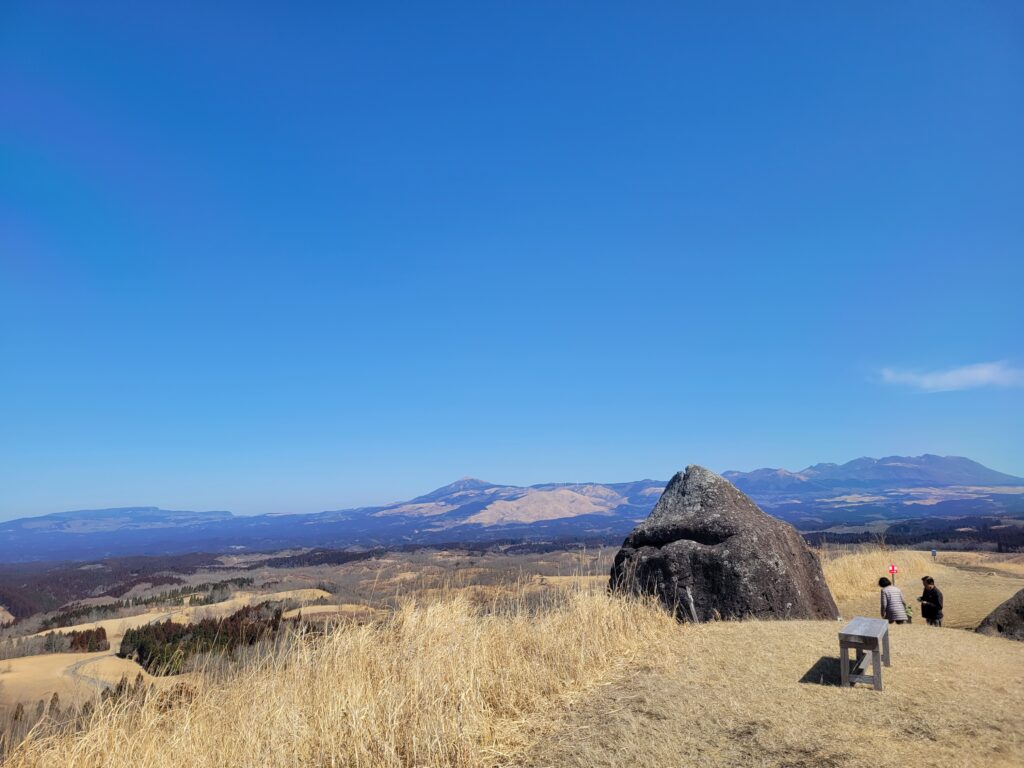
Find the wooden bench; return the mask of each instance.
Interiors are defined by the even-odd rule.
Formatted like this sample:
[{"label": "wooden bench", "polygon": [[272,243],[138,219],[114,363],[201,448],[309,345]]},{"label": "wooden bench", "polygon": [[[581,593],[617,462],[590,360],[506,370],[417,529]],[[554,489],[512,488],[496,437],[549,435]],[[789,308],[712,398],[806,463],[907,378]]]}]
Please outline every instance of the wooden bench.
[{"label": "wooden bench", "polygon": [[[864,617],[855,617],[839,631],[841,686],[846,687],[859,682],[872,683],[875,690],[882,691],[882,676],[881,665],[891,666],[888,622],[883,619],[872,619]],[[856,661],[852,672],[850,668],[849,655],[850,648],[856,650]],[[872,674],[866,674],[869,658],[872,666]]]}]

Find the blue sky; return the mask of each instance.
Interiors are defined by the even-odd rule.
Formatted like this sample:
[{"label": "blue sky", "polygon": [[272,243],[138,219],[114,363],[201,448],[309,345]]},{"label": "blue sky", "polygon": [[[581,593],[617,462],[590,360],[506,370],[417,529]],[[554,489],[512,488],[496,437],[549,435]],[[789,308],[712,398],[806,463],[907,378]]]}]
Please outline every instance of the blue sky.
[{"label": "blue sky", "polygon": [[1018,3],[582,3],[162,4],[8,2],[0,10],[0,518],[78,508],[142,504],[251,512],[320,510],[409,497],[467,474],[508,483],[663,478],[692,461],[721,471],[924,452],[967,455],[1000,470],[1024,475],[1024,141],[1024,12]]}]

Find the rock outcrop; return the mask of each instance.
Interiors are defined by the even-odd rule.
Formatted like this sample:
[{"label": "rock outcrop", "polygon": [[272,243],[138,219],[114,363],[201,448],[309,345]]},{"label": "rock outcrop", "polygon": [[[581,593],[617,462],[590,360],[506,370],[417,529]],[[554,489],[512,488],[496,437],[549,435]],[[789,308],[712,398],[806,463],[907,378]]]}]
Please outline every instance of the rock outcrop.
[{"label": "rock outcrop", "polygon": [[981,622],[976,631],[983,634],[1003,637],[1014,640],[1024,641],[1024,588],[997,607]]},{"label": "rock outcrop", "polygon": [[655,595],[683,621],[744,618],[835,619],[839,613],[826,583],[818,559],[793,527],[764,513],[748,497],[722,477],[702,467],[692,465],[672,478],[650,516],[634,529],[615,558],[610,581],[612,590]]}]

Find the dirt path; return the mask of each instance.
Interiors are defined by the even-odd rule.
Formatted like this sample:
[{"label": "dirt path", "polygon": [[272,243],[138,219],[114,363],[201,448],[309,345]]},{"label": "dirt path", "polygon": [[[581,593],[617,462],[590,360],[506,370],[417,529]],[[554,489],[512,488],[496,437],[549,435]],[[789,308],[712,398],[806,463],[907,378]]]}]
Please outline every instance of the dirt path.
[{"label": "dirt path", "polygon": [[94,663],[97,659],[90,658],[79,661],[67,667],[63,674],[73,681],[82,683],[93,687],[100,693],[108,687],[107,682],[96,678],[85,675],[80,672],[81,668]]},{"label": "dirt path", "polygon": [[40,700],[48,701],[56,692],[64,705],[70,703],[79,705],[95,696],[96,690],[93,684],[68,673],[69,669],[108,656],[110,652],[98,652],[93,654],[65,653],[22,657],[4,661],[0,667],[0,691],[3,705],[13,707],[18,701],[27,705]]},{"label": "dirt path", "polygon": [[946,566],[969,572],[980,573],[986,575],[993,573],[1020,579],[1024,582],[1024,565],[1017,560],[1003,560],[994,558],[986,559],[975,559],[968,556],[975,553],[953,553],[943,558],[943,562]]},{"label": "dirt path", "polygon": [[[169,620],[181,623],[193,622],[207,616],[221,618],[251,603],[266,600],[295,599],[304,602],[313,602],[330,594],[320,589],[300,589],[273,593],[239,592],[226,601],[206,606],[184,606],[58,628],[59,633],[100,628],[106,629],[110,650],[86,654],[47,654],[18,658],[0,662],[0,707],[13,707],[18,701],[27,705],[40,700],[47,700],[56,692],[64,702],[80,705],[108,687],[116,685],[123,676],[132,681],[141,673],[146,683],[167,684],[175,679],[150,676],[137,662],[116,656],[122,637],[128,629]],[[49,630],[37,634],[46,635]]]}]

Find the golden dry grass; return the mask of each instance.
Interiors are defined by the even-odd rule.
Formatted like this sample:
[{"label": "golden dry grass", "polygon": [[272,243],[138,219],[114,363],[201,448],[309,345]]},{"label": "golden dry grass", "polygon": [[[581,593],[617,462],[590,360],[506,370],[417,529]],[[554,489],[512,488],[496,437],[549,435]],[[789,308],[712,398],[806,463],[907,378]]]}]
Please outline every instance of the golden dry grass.
[{"label": "golden dry grass", "polygon": [[[166,609],[155,608],[145,613],[90,622],[60,628],[61,633],[101,628],[106,631],[110,647],[108,651],[85,654],[78,653],[48,654],[16,658],[0,662],[0,712],[13,709],[18,703],[29,706],[41,700],[47,702],[55,692],[67,704],[80,705],[94,698],[106,684],[116,684],[123,675],[131,680],[141,673],[146,681],[164,685],[165,679],[153,679],[134,661],[118,658],[116,654],[125,631],[154,622],[169,620],[179,623],[193,622],[205,617],[224,617],[246,605],[269,600],[296,600],[300,602],[312,602],[330,595],[321,589],[299,589],[270,593],[238,592],[231,599],[211,605]],[[45,635],[51,630],[46,630],[36,634]]]},{"label": "golden dry grass", "polygon": [[117,657],[112,652],[46,654],[16,658],[0,662],[0,713],[12,711],[18,702],[27,707],[41,700],[48,701],[56,693],[63,704],[79,706],[93,700],[104,687],[116,684],[123,676],[133,680],[140,673],[146,682],[163,687],[172,682],[167,678],[153,678],[135,662]]},{"label": "golden dry grass", "polygon": [[[838,688],[837,622],[729,622],[682,627],[655,606],[605,595],[603,573],[576,577],[554,574],[498,584],[429,586],[415,600],[364,624],[341,622],[322,638],[303,638],[230,674],[215,670],[192,678],[193,694],[169,708],[154,699],[101,703],[82,733],[33,734],[9,759],[11,768],[147,768],[360,766],[367,768],[526,766],[819,766],[1014,766],[1024,764],[1024,727],[1019,714],[1024,695],[1024,644],[916,624],[893,628],[893,667],[885,670],[885,692]],[[877,579],[893,560],[901,567],[901,584],[919,585],[920,572],[935,574],[950,600],[975,603],[980,582],[1006,590],[1017,583],[1009,571],[994,576],[964,568],[985,563],[935,564],[925,552],[865,551],[825,554],[825,572],[847,616],[864,600],[866,616],[876,614]]]},{"label": "golden dry grass", "polygon": [[581,593],[568,595],[550,610],[481,612],[460,596],[425,606],[407,604],[384,621],[364,626],[342,625],[320,642],[299,642],[284,656],[271,656],[229,680],[199,682],[193,697],[168,710],[150,699],[140,707],[129,703],[100,705],[87,729],[79,735],[31,736],[10,758],[10,768],[101,768],[181,766],[478,766],[514,764],[537,737],[550,730],[561,712],[584,693],[637,667],[651,648],[672,647],[680,629],[667,614],[640,603]]},{"label": "golden dry grass", "polygon": [[[890,564],[897,564],[900,573],[896,576],[897,584],[903,587],[910,584],[916,590],[920,585],[920,578],[925,575],[935,575],[936,566],[928,552],[912,550],[884,550],[877,547],[865,547],[854,550],[819,551],[826,580],[837,602],[860,597],[866,592],[874,594],[878,591],[877,580],[883,576],[887,577]],[[912,595],[907,594],[908,601]]]},{"label": "golden dry grass", "polygon": [[558,732],[535,746],[528,764],[537,768],[618,768],[622,766],[743,766],[820,768],[958,766],[1017,767],[1024,764],[1024,724],[1020,716],[1024,696],[1024,644],[965,632],[910,625],[892,628],[892,667],[883,669],[884,690],[879,694],[866,685],[844,690],[834,684],[838,673],[836,622],[782,621],[778,622],[727,622],[683,627],[679,641],[672,649],[672,674],[641,673],[604,689],[579,706]]},{"label": "golden dry grass", "polygon": [[825,577],[843,616],[864,615],[873,617],[879,614],[878,578],[888,575],[889,563],[896,563],[900,569],[896,582],[914,612],[914,621],[920,621],[920,609],[916,601],[922,590],[921,576],[932,575],[944,596],[944,627],[972,630],[997,606],[1024,587],[1024,572],[1018,573],[1014,570],[1020,563],[1012,559],[986,553],[940,553],[938,560],[933,561],[929,553],[915,550],[881,550],[877,548],[862,548],[852,551],[821,552]]},{"label": "golden dry grass", "polygon": [[106,654],[60,653],[21,657],[0,662],[0,712],[13,709],[18,702],[34,702],[40,700],[48,700],[56,692],[62,701],[78,705],[95,697],[98,690],[87,680],[81,679],[71,673],[71,668],[83,661],[99,657]]},{"label": "golden dry grass", "polygon": [[609,579],[608,574],[594,575],[587,575],[576,574],[572,575],[544,576],[538,575],[534,576],[533,581],[536,585],[563,589],[593,591],[602,591],[607,588]]},{"label": "golden dry grass", "polygon": [[943,552],[940,557],[940,561],[957,567],[981,571],[985,573],[999,573],[1017,576],[1024,578],[1024,554],[1016,553],[966,552]]},{"label": "golden dry grass", "polygon": [[378,618],[384,614],[384,610],[357,604],[327,604],[309,606],[292,609],[283,614],[285,619],[296,619],[300,617],[308,621],[323,621],[335,619],[346,619],[364,622]]},{"label": "golden dry grass", "polygon": [[[122,616],[62,627],[56,630],[63,633],[90,630],[100,628],[104,628],[112,648],[116,648],[125,632],[129,629],[136,628],[157,621],[161,621],[174,616],[174,610],[153,608],[145,612],[128,616]],[[55,630],[49,629],[34,633],[38,636],[43,636]]]}]

